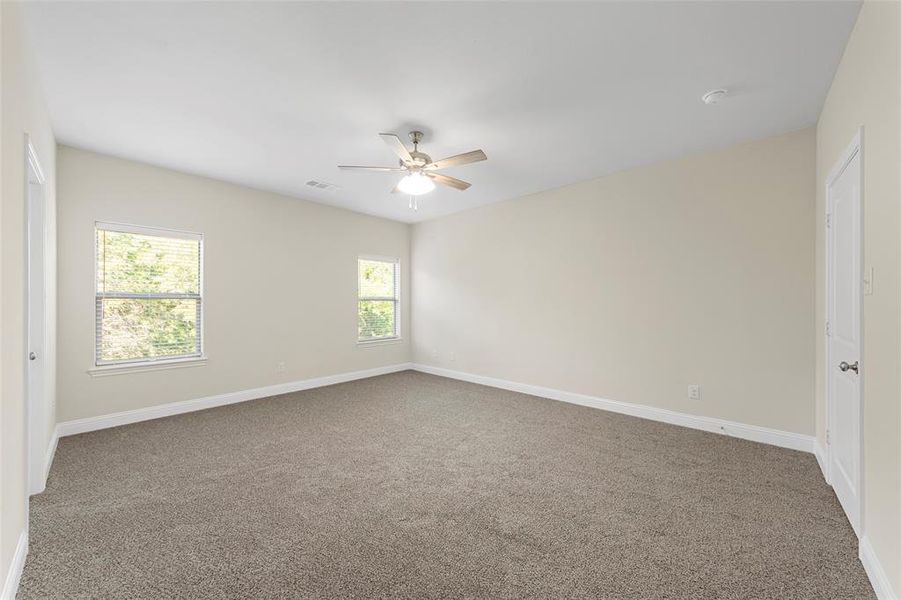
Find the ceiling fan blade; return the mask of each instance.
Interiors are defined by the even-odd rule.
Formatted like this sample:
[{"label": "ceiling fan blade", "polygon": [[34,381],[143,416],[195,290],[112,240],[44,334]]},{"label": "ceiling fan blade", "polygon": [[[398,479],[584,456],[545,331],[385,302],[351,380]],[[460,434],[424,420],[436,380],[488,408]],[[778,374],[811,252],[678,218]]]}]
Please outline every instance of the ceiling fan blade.
[{"label": "ceiling fan blade", "polygon": [[427,169],[439,169],[467,164],[480,161],[486,160],[488,156],[480,149],[469,152],[449,157],[435,161],[426,166]]},{"label": "ceiling fan blade", "polygon": [[403,171],[404,169],[400,167],[388,167],[366,166],[353,166],[339,165],[338,168],[348,170],[362,170],[366,171],[387,172]]},{"label": "ceiling fan blade", "polygon": [[400,189],[399,190],[400,182],[398,182],[398,183],[391,191],[392,194],[395,194],[402,193]]},{"label": "ceiling fan blade", "polygon": [[388,146],[396,153],[399,158],[405,162],[412,162],[413,159],[408,150],[397,135],[388,133],[380,133],[379,135]]},{"label": "ceiling fan blade", "polygon": [[436,182],[460,190],[465,190],[471,186],[471,184],[462,180],[442,174],[434,173],[426,173],[427,176]]}]

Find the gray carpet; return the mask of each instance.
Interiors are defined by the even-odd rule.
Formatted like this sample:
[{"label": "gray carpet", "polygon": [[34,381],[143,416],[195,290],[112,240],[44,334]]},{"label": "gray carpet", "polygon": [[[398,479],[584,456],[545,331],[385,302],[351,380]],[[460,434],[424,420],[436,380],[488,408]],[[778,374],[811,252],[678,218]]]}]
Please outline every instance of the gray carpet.
[{"label": "gray carpet", "polygon": [[811,455],[412,372],[405,372],[60,439],[46,492],[31,501],[32,539],[18,598],[236,599],[291,598],[869,598],[873,595],[856,555],[856,539]]}]

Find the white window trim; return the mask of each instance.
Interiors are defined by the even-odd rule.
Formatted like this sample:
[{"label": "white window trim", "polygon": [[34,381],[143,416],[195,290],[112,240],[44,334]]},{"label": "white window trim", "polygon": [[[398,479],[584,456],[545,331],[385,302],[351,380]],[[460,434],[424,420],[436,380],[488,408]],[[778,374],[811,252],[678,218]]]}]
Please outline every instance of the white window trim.
[{"label": "white window trim", "polygon": [[202,366],[206,364],[208,358],[204,355],[199,356],[185,357],[151,360],[143,360],[140,362],[134,362],[106,364],[100,366],[96,366],[88,370],[89,374],[94,377],[100,377],[114,375],[179,368]]},{"label": "white window trim", "polygon": [[[100,376],[192,366],[200,366],[206,363],[207,357],[205,350],[205,320],[204,273],[205,272],[204,235],[200,233],[154,226],[146,226],[108,221],[95,221],[92,236],[93,243],[94,297],[94,309],[92,319],[94,323],[93,355],[92,366],[88,371],[92,376]],[[99,363],[97,336],[98,327],[96,306],[97,292],[97,229],[126,233],[182,239],[195,240],[199,242],[200,263],[199,282],[199,293],[193,296],[200,300],[200,310],[199,353],[194,354],[149,358],[129,359],[113,362]],[[139,297],[149,297],[146,293]]]},{"label": "white window trim", "polygon": [[388,345],[399,344],[403,342],[403,339],[399,336],[375,338],[363,340],[358,339],[357,346],[365,348],[366,347],[370,347]]},{"label": "white window trim", "polygon": [[[363,254],[358,256],[355,264],[357,284],[356,317],[359,318],[359,303],[363,300],[389,300],[395,302],[395,335],[375,338],[362,339],[357,337],[357,347],[369,347],[401,343],[403,339],[401,333],[401,263],[399,257],[395,257]],[[392,298],[371,297],[361,298],[359,266],[360,260],[366,260],[395,263],[395,283],[396,297]]]}]

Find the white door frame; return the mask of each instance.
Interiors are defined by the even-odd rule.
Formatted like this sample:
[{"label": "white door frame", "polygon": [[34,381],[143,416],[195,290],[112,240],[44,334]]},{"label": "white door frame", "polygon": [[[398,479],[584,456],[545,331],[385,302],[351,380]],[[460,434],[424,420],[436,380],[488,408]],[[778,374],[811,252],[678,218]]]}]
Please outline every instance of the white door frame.
[{"label": "white door frame", "polygon": [[[49,347],[48,343],[46,282],[47,246],[47,224],[46,179],[35,149],[27,135],[25,141],[25,194],[26,233],[25,237],[26,249],[26,307],[25,372],[26,423],[27,449],[26,456],[28,495],[43,492],[46,482],[46,436],[41,433],[47,428],[46,420],[49,388],[46,367],[46,352]],[[42,253],[40,275],[43,279],[42,297],[36,299],[30,292],[32,285],[31,219],[34,218],[32,207],[34,186],[39,186],[38,200],[42,205],[40,220]],[[32,340],[31,319],[33,314],[38,314],[43,322],[39,361],[32,365],[30,358]],[[31,368],[41,369],[37,375],[42,381],[40,399],[33,396],[30,381]]]},{"label": "white door frame", "polygon": [[[830,187],[843,173],[855,156],[859,158],[860,182],[860,211],[858,226],[859,253],[860,260],[859,271],[861,279],[865,276],[863,246],[864,180],[863,129],[861,125],[856,132],[851,142],[836,162],[825,181],[825,257],[826,263],[825,274],[825,308],[827,323],[825,342],[825,385],[826,407],[825,422],[827,439],[825,476],[828,483],[832,484],[833,447],[829,439],[829,434],[834,418],[834,402],[830,373],[836,366],[831,352],[830,333],[831,325],[828,320],[831,314],[831,292],[833,283],[832,262],[834,249],[831,222],[832,203],[830,197]],[[857,505],[851,509],[853,513],[849,519],[855,527],[858,534],[864,531],[863,515],[864,495],[864,388],[864,341],[863,280],[858,285],[858,314],[860,348],[858,361],[860,370],[859,385],[858,423],[859,429],[857,488]]]}]

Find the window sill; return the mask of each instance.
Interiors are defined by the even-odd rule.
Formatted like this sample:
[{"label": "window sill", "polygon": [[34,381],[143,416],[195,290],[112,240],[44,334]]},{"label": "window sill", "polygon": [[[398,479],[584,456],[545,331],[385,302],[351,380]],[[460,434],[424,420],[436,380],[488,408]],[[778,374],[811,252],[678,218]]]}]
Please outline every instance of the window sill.
[{"label": "window sill", "polygon": [[389,345],[399,344],[403,342],[403,339],[400,337],[393,337],[389,338],[382,338],[370,340],[357,340],[357,346],[362,348]]},{"label": "window sill", "polygon": [[92,377],[100,377],[150,371],[202,366],[206,364],[207,358],[204,354],[204,356],[196,357],[151,361],[139,363],[128,363],[97,366],[92,368],[87,371]]}]

